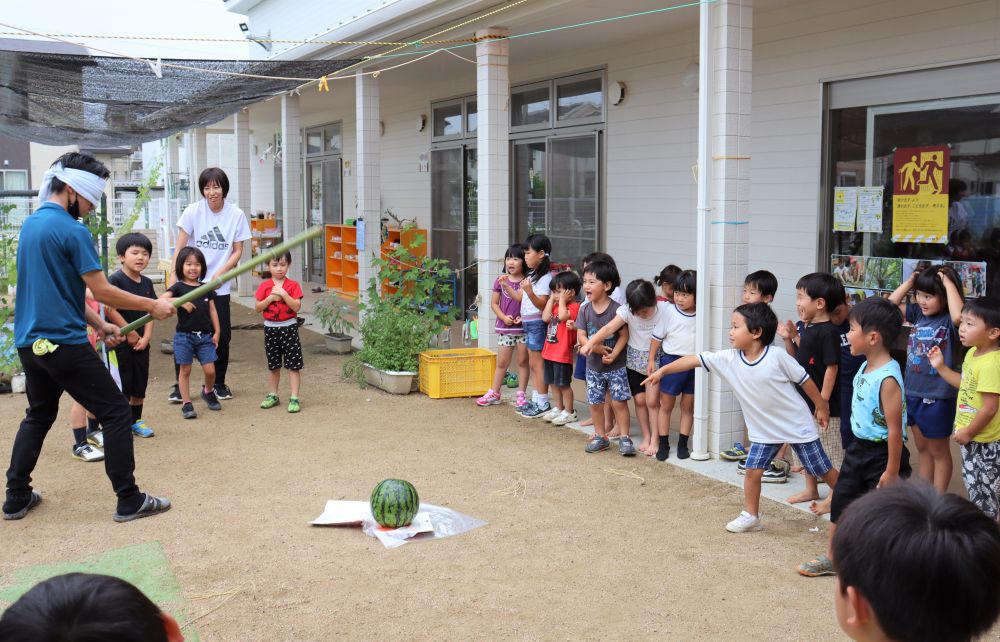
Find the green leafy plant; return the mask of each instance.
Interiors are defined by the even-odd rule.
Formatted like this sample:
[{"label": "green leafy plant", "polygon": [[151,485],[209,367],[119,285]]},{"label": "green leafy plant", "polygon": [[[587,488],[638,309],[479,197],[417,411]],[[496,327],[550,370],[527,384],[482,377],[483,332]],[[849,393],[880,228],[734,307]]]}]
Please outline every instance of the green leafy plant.
[{"label": "green leafy plant", "polygon": [[383,257],[377,257],[373,261],[377,276],[370,279],[367,288],[367,301],[361,304],[362,316],[360,331],[363,348],[344,365],[344,376],[362,382],[364,364],[383,370],[417,372],[419,362],[419,354],[430,347],[431,340],[456,320],[458,311],[453,304],[452,272],[445,260],[416,256],[415,249],[424,243],[423,236],[417,236],[408,247],[398,246]]},{"label": "green leafy plant", "polygon": [[16,207],[12,204],[0,205],[0,380],[9,381],[11,376],[22,370],[14,341],[13,316],[14,312],[14,297],[9,294],[9,286],[16,286],[17,278],[17,264],[16,259],[18,232],[17,228],[7,222],[7,215]]},{"label": "green leafy plant", "polygon": [[132,229],[151,199],[151,190],[159,184],[160,173],[162,168],[162,158],[151,168],[145,181],[139,186],[136,200],[134,202],[132,210],[123,223],[115,233],[119,237],[132,231]]},{"label": "green leafy plant", "polygon": [[328,296],[315,302],[313,308],[313,314],[327,334],[342,337],[346,336],[355,329],[355,325],[346,317],[351,311],[350,307],[344,299],[336,294],[331,292]]}]

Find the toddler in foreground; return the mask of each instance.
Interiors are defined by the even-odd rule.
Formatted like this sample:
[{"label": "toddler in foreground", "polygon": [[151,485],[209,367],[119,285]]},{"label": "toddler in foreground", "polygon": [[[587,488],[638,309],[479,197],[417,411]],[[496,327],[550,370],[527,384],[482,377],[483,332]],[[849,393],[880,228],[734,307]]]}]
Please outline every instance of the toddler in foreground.
[{"label": "toddler in foreground", "polygon": [[299,395],[301,377],[300,372],[304,366],[302,351],[299,336],[297,314],[301,307],[303,293],[299,283],[286,277],[291,261],[291,253],[286,251],[282,256],[271,260],[268,265],[271,276],[260,284],[255,295],[256,300],[255,309],[264,316],[264,344],[269,374],[269,392],[259,406],[263,409],[271,408],[279,404],[278,390],[281,367],[288,369],[291,390],[287,412],[296,414],[301,410]]}]

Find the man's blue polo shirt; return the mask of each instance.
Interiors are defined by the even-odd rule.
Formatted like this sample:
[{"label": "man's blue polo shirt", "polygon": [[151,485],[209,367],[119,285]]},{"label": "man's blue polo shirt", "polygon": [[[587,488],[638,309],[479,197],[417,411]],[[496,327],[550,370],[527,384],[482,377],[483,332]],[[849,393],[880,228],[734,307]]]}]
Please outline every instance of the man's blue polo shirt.
[{"label": "man's blue polo shirt", "polygon": [[48,200],[24,221],[18,240],[17,257],[18,276],[15,309],[15,343],[18,348],[28,347],[39,338],[49,339],[56,344],[88,344],[85,317],[85,285],[81,275],[102,269],[89,230],[59,205]]}]

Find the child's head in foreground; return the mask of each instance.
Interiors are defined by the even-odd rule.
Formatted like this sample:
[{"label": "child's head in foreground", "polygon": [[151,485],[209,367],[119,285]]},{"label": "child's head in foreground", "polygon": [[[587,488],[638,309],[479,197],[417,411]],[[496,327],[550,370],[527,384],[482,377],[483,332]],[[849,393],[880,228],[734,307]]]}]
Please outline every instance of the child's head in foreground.
[{"label": "child's head in foreground", "polygon": [[893,640],[897,642],[966,642],[990,630],[1000,613],[1000,527],[973,504],[953,494],[939,494],[926,482],[906,481],[869,493],[852,503],[839,520],[832,541],[833,561],[837,573],[836,610],[839,625],[854,640]]},{"label": "child's head in foreground", "polygon": [[273,278],[283,279],[287,273],[292,261],[291,252],[286,250],[282,255],[273,258],[269,260],[268,265],[269,270]]},{"label": "child's head in foreground", "polygon": [[202,281],[206,277],[207,269],[207,263],[203,253],[197,248],[186,246],[179,251],[177,258],[175,268],[175,273],[178,281]]},{"label": "child's head in foreground", "polygon": [[769,305],[763,302],[742,304],[735,309],[732,315],[732,321],[729,335],[730,341],[734,348],[745,351],[751,349],[756,341],[763,346],[769,346],[774,340],[778,324],[777,317]]},{"label": "child's head in foreground", "polygon": [[879,297],[867,297],[852,307],[849,313],[849,330],[847,336],[852,355],[867,355],[880,350],[889,351],[896,341],[902,329],[903,318],[898,306],[886,299]]},{"label": "child's head in foreground", "polygon": [[962,321],[959,327],[959,336],[962,344],[967,347],[975,347],[981,350],[988,350],[997,346],[1000,339],[1000,300],[992,297],[982,297],[970,300],[964,305],[962,312]]},{"label": "child's head in foreground", "polygon": [[625,295],[627,304],[631,313],[644,319],[651,319],[656,312],[657,301],[656,291],[652,283],[644,279],[635,279],[626,286]]},{"label": "child's head in foreground", "polygon": [[571,298],[575,300],[582,291],[582,282],[579,276],[573,270],[565,270],[554,275],[550,284],[550,288],[554,293],[572,292]]},{"label": "child's head in foreground", "polygon": [[0,641],[13,642],[182,642],[184,638],[175,619],[162,611],[138,589],[126,581],[110,576],[79,573],[72,573],[54,577],[37,584],[6,610],[0,618]]},{"label": "child's head in foreground", "polygon": [[588,262],[584,270],[583,288],[589,298],[593,301],[601,301],[605,296],[609,296],[620,284],[620,276],[614,265],[604,261],[596,260]]},{"label": "child's head in foreground", "polygon": [[152,244],[149,238],[140,233],[131,232],[123,235],[116,240],[116,253],[123,267],[133,271],[140,272],[148,265],[152,251]]},{"label": "child's head in foreground", "polygon": [[829,273],[816,272],[801,277],[796,285],[796,307],[801,319],[807,323],[815,320],[826,321],[832,310],[846,300],[846,292],[841,281]]},{"label": "child's head in foreground", "polygon": [[696,308],[697,275],[695,270],[684,270],[678,275],[674,281],[673,294],[673,301],[677,308],[684,312],[694,312]]},{"label": "child's head in foreground", "polygon": [[744,284],[742,298],[742,303],[772,303],[778,286],[778,282],[774,274],[766,270],[758,270],[747,275]]}]

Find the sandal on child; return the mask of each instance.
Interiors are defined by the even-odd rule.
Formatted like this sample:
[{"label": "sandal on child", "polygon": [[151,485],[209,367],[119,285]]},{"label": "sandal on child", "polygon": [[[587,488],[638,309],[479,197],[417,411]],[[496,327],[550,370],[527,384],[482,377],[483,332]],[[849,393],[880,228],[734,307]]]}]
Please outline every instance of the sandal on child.
[{"label": "sandal on child", "polygon": [[799,574],[809,577],[815,577],[835,575],[836,574],[831,560],[826,555],[821,555],[809,561],[802,563],[798,569]]}]

